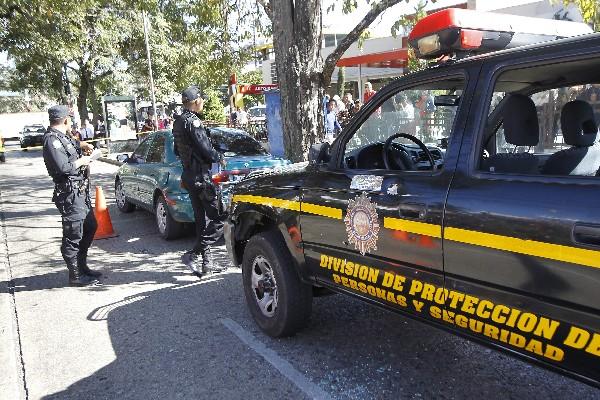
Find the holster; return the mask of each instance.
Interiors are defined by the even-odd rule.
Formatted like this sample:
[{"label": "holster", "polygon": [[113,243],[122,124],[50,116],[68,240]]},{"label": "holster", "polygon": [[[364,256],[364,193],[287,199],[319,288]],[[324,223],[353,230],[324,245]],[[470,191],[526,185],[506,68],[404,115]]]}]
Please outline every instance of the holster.
[{"label": "holster", "polygon": [[213,185],[209,175],[209,168],[206,168],[205,164],[203,163],[195,157],[192,157],[192,169],[194,172],[194,186],[199,189],[211,188]]}]

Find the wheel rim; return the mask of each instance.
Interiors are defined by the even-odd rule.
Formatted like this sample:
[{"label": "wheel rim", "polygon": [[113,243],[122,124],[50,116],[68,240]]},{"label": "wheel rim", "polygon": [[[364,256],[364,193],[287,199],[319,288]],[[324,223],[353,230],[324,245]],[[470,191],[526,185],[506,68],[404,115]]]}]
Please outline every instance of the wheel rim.
[{"label": "wheel rim", "polygon": [[116,192],[115,190],[116,200],[118,207],[123,208],[125,205],[125,195],[122,183],[119,181],[116,186]]},{"label": "wheel rim", "polygon": [[167,219],[167,211],[163,203],[159,201],[157,205],[156,212],[156,217],[158,228],[160,232],[160,233],[164,233],[166,231]]},{"label": "wheel rim", "polygon": [[277,308],[278,300],[278,294],[277,285],[272,268],[266,258],[262,256],[257,256],[252,263],[251,274],[251,284],[255,299],[260,310],[266,317],[271,317],[274,315]]}]

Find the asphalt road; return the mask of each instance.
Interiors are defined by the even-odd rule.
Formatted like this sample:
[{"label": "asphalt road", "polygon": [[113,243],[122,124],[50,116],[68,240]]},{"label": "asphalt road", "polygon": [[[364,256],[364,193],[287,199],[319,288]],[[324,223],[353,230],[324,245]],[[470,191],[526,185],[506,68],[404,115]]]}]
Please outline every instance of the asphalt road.
[{"label": "asphalt road", "polygon": [[[341,399],[496,399],[600,399],[599,390],[491,350],[423,324],[338,295],[315,299],[309,328],[292,338],[275,340],[263,335],[252,321],[244,302],[239,269],[230,268],[228,272],[200,280],[190,274],[180,262],[181,254],[192,246],[191,237],[165,243],[157,234],[152,215],[142,211],[121,215],[115,207],[112,186],[115,166],[96,161],[92,167],[93,184],[102,186],[109,202],[112,221],[118,237],[94,242],[90,255],[91,266],[104,272],[103,285],[92,288],[68,288],[67,275],[59,250],[61,233],[60,218],[51,200],[52,185],[38,151],[8,153],[6,164],[0,165],[0,214],[2,223],[0,253],[0,399],[302,399],[306,398]],[[228,263],[223,245],[216,250],[219,261]]]}]

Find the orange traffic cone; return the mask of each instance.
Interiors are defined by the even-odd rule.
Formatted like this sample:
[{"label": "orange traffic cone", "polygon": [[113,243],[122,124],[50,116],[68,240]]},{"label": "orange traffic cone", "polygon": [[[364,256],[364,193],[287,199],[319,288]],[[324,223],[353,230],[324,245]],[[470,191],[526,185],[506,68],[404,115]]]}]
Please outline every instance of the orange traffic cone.
[{"label": "orange traffic cone", "polygon": [[106,204],[106,200],[101,187],[96,185],[95,207],[94,210],[94,214],[97,221],[98,227],[94,237],[95,240],[100,239],[104,239],[119,236],[114,232],[109,212]]}]

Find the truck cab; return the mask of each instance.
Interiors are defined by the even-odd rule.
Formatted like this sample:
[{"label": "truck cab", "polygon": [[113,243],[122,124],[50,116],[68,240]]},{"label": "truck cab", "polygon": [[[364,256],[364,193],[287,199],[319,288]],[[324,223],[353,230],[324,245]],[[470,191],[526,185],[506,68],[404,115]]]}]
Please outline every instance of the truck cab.
[{"label": "truck cab", "polygon": [[[317,147],[310,162],[255,174],[235,185],[226,230],[226,243],[233,261],[242,267],[245,294],[250,311],[260,328],[271,336],[289,336],[303,328],[310,315],[313,296],[328,291],[340,293],[434,325],[598,386],[600,375],[600,160],[598,92],[600,88],[600,35],[592,34],[560,39],[572,26],[540,30],[525,21],[521,32],[507,31],[498,15],[492,25],[487,15],[472,16],[468,10],[445,10],[419,21],[409,39],[420,57],[445,61],[391,82],[363,107],[330,147],[325,143]],[[522,46],[528,37],[542,43]]]}]

